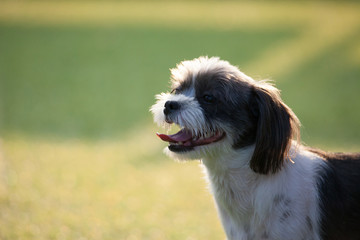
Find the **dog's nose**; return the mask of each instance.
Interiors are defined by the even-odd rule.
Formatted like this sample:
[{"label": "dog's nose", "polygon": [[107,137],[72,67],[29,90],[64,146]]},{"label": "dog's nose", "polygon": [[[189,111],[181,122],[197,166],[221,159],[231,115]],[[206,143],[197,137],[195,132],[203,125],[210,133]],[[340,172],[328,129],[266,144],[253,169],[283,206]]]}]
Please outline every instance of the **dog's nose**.
[{"label": "dog's nose", "polygon": [[167,115],[179,109],[180,109],[180,104],[178,102],[174,101],[167,101],[165,104],[164,109],[163,111],[165,115]]}]

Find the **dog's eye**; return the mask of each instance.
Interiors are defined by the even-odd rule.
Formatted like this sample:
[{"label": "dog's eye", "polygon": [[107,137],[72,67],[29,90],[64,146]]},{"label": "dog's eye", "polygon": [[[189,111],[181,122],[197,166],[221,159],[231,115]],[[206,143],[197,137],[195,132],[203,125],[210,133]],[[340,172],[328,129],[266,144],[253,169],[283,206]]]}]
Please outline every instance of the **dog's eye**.
[{"label": "dog's eye", "polygon": [[214,103],[216,99],[214,96],[210,95],[204,95],[203,98],[206,103]]},{"label": "dog's eye", "polygon": [[172,89],[170,93],[172,94],[176,94],[181,90],[178,88],[174,88],[176,89]]}]

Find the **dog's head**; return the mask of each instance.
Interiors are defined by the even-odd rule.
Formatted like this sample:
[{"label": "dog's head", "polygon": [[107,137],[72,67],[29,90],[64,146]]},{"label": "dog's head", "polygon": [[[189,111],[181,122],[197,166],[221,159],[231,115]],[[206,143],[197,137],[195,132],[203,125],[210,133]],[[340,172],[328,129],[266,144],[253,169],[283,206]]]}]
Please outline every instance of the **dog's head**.
[{"label": "dog's head", "polygon": [[170,93],[163,93],[156,96],[157,103],[150,108],[154,116],[154,121],[161,125],[177,124],[182,129],[174,135],[157,134],[163,141],[170,142],[166,150],[170,156],[179,159],[200,159],[205,157],[223,155],[238,149],[253,146],[254,150],[250,163],[251,170],[263,174],[274,173],[278,171],[287,157],[292,138],[298,131],[299,123],[297,118],[288,106],[283,103],[276,88],[264,81],[258,82],[240,72],[238,68],[215,57],[202,57],[189,61],[184,61],[171,70],[171,77],[172,89]]}]

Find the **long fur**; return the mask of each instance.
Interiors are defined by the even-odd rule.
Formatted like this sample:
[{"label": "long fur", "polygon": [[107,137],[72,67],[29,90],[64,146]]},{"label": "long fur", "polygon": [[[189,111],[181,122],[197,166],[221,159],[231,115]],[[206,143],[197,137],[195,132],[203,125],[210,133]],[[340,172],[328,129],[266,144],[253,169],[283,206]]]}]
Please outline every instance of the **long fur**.
[{"label": "long fur", "polygon": [[[250,164],[250,167],[256,172],[264,174],[277,172],[282,167],[283,159],[289,159],[288,153],[290,146],[290,140],[299,134],[299,126],[300,124],[297,118],[290,108],[285,105],[281,100],[278,90],[269,85],[265,87],[255,87],[254,93],[255,92],[259,115],[257,128],[255,148]],[[265,157],[268,161],[262,161]]]},{"label": "long fur", "polygon": [[[204,171],[209,183],[224,230],[228,239],[235,240],[271,239],[276,240],[288,239],[297,240],[360,239],[360,189],[358,185],[360,178],[360,154],[331,154],[299,145],[299,120],[289,107],[282,101],[278,90],[266,81],[255,81],[227,62],[216,58],[201,57],[193,60],[181,62],[171,72],[172,92],[158,95],[156,104],[151,107],[155,123],[168,126],[173,123],[190,132],[193,138],[186,143],[180,142],[170,144],[165,151],[170,157],[183,160],[202,159]],[[198,139],[216,139],[204,145],[197,145]],[[168,109],[169,101],[176,102],[176,108]]]}]

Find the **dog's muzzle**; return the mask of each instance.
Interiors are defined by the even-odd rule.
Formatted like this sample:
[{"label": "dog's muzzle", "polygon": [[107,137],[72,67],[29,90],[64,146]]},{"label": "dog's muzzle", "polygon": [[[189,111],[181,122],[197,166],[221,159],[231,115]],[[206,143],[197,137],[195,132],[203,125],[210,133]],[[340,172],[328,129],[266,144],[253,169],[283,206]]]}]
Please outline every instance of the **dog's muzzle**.
[{"label": "dog's muzzle", "polygon": [[[157,133],[157,136],[162,140],[169,143],[168,149],[174,152],[184,152],[189,151],[194,149],[194,147],[205,145],[216,142],[220,140],[225,136],[225,132],[219,130],[204,132],[199,132],[198,134],[194,134],[191,130],[184,128],[183,127],[180,131],[173,135],[169,135]],[[181,110],[181,104],[177,101],[165,101],[163,112],[165,116],[165,121],[170,124],[175,122],[170,118]]]},{"label": "dog's muzzle", "polygon": [[167,101],[164,106],[164,111],[163,111],[165,115],[168,115],[180,109],[180,104],[176,101]]},{"label": "dog's muzzle", "polygon": [[173,113],[174,113],[179,110],[181,106],[179,102],[175,101],[167,101],[164,106],[164,108],[163,112],[165,116],[166,122],[171,124],[174,121],[171,121],[169,116]]}]

